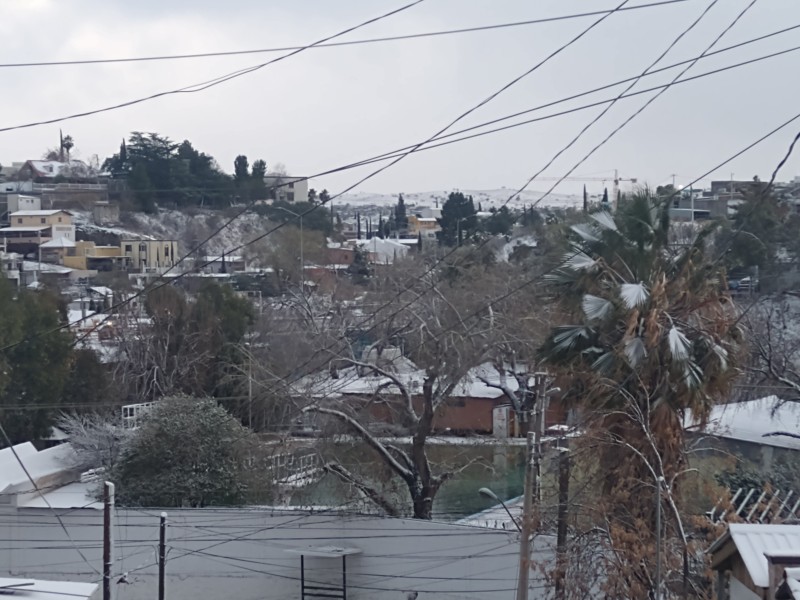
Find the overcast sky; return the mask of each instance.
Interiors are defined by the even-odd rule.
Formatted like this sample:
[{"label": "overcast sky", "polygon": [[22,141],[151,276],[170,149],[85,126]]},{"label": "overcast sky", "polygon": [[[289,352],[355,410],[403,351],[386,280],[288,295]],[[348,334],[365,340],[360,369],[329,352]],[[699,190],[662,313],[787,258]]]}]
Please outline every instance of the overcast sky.
[{"label": "overcast sky", "polygon": [[[127,108],[56,124],[0,133],[0,163],[36,158],[58,143],[59,128],[74,137],[78,157],[109,157],[131,130],[154,131],[178,141],[189,139],[197,148],[213,155],[229,173],[237,153],[285,165],[291,174],[310,175],[426,139],[464,112],[528,69],[588,26],[597,17],[417,40],[310,50],[201,93],[161,98]],[[411,0],[237,0],[135,0],[16,0],[5,7],[0,25],[0,62],[110,58],[304,45],[399,7]],[[672,88],[577,170],[575,175],[604,177],[614,171],[656,185],[670,181],[674,172],[678,183],[692,179],[800,111],[799,51]],[[691,0],[682,3],[615,14],[541,68],[466,119],[458,128],[486,121],[641,73],[713,1]],[[1,128],[94,109],[207,80],[279,56],[277,54],[141,63],[1,69],[3,102]],[[386,192],[519,187],[602,109],[595,108],[413,155],[361,186],[362,191]],[[615,7],[615,0],[426,0],[419,5],[342,38],[353,39],[424,32],[533,19]],[[760,0],[718,44],[717,49],[800,23],[800,3],[795,0]],[[660,63],[664,65],[697,56],[751,0],[719,0],[702,21]],[[767,177],[800,126],[800,120],[719,172],[715,179]],[[649,94],[621,101],[570,150],[548,169],[544,176],[561,176],[648,98]],[[687,75],[697,74],[800,44],[798,30],[700,61]],[[360,169],[312,181],[312,186],[337,192],[370,172]],[[533,114],[537,116],[613,96],[621,87]],[[800,173],[800,152],[781,173],[783,180]],[[645,78],[639,88],[667,82],[677,71]],[[550,182],[534,182],[530,189],[545,190]],[[570,193],[582,183],[559,188]],[[630,0],[631,6],[652,0]]]}]

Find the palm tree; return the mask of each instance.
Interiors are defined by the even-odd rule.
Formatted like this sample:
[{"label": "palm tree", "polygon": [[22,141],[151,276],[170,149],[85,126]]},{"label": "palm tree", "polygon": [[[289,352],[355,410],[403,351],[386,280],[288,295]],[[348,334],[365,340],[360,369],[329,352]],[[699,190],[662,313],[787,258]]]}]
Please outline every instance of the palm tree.
[{"label": "palm tree", "polygon": [[[601,434],[598,470],[602,480],[600,497],[610,509],[606,516],[618,533],[610,536],[616,551],[629,539],[652,540],[656,480],[664,476],[663,492],[673,508],[672,532],[683,540],[685,558],[686,539],[678,510],[677,484],[685,466],[683,415],[689,411],[702,421],[714,404],[724,399],[733,377],[737,343],[736,315],[728,294],[724,271],[703,250],[712,228],[702,231],[691,244],[678,247],[669,243],[668,203],[658,199],[647,189],[642,189],[623,202],[615,216],[603,210],[589,215],[589,222],[572,226],[569,236],[573,245],[561,268],[547,278],[556,291],[557,306],[571,323],[554,327],[543,347],[544,359],[555,371],[568,375],[573,384],[572,393],[588,424],[586,429]],[[646,556],[630,556],[631,572],[624,575],[625,593],[638,597],[651,591],[650,569]],[[647,551],[640,546],[629,546],[637,554]]]},{"label": "palm tree", "polygon": [[61,143],[62,147],[67,153],[67,162],[70,163],[70,150],[74,147],[74,143],[73,139],[71,135],[65,135]]}]

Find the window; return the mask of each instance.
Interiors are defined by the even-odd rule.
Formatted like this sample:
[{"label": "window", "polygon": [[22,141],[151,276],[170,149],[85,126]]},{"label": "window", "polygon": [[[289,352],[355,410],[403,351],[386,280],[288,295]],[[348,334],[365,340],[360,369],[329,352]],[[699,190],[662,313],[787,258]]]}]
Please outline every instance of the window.
[{"label": "window", "polygon": [[132,253],[132,244],[126,244],[124,247],[124,251],[127,253]]},{"label": "window", "polygon": [[40,218],[40,223],[43,224],[47,223],[46,222],[46,219],[43,217]]},{"label": "window", "polygon": [[170,255],[170,247],[167,243],[164,248],[164,253],[165,257],[169,257]]},{"label": "window", "polygon": [[287,196],[287,201],[292,202],[294,202],[295,196],[294,192],[288,192],[286,198]]},{"label": "window", "polygon": [[147,250],[147,246],[145,243],[141,243],[139,246],[139,251],[142,252],[146,252]]},{"label": "window", "polygon": [[22,224],[23,223],[23,219],[21,218],[17,218],[17,222],[18,224]]},{"label": "window", "polygon": [[61,223],[62,221],[62,217],[58,217],[58,222]]},{"label": "window", "polygon": [[289,182],[288,186],[290,190],[291,189],[294,189],[294,182]]}]

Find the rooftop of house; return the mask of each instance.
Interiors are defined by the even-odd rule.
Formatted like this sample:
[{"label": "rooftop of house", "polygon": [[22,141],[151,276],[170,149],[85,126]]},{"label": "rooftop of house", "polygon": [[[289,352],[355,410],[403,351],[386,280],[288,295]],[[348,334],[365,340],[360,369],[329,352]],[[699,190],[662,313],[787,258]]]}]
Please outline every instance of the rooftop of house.
[{"label": "rooftop of house", "polygon": [[[788,401],[782,402],[776,395],[744,402],[714,406],[705,429],[705,433],[723,438],[789,449],[800,450],[800,439],[779,435],[769,435],[778,432],[787,432],[800,433],[800,403]],[[687,415],[683,424],[687,430],[699,430],[699,424],[691,415]]]},{"label": "rooftop of house", "polygon": [[26,162],[37,171],[39,175],[46,177],[56,177],[62,174],[62,171],[73,169],[89,171],[89,167],[84,161],[73,159],[65,162],[58,161],[44,160],[30,160]]},{"label": "rooftop of house", "polygon": [[[323,397],[333,397],[347,395],[370,395],[388,386],[387,393],[397,393],[397,388],[391,386],[391,379],[373,372],[361,374],[355,366],[339,370],[335,379],[328,370],[307,376],[297,382],[294,386],[297,393],[310,396]],[[457,384],[452,393],[453,397],[487,399],[497,399],[505,395],[497,386],[500,382],[500,376],[491,364],[487,363],[470,370],[466,376]],[[391,355],[386,359],[381,359],[372,362],[386,371],[390,371],[408,390],[412,394],[422,393],[425,372],[404,356]],[[519,387],[514,377],[508,377],[505,383],[510,390],[516,391]]]},{"label": "rooftop of house", "polygon": [[76,246],[75,242],[67,238],[61,237],[46,241],[48,242],[41,243],[41,248],[47,249],[48,248],[75,248]]},{"label": "rooftop of house", "polygon": [[27,600],[63,600],[67,598],[74,600],[88,600],[95,597],[95,593],[98,589],[99,584],[61,581],[9,578],[0,578],[0,595],[9,595],[12,599]]},{"label": "rooftop of house", "polygon": [[[31,488],[30,480],[28,476],[35,481],[69,470],[68,463],[73,454],[72,447],[68,444],[59,445],[38,452],[30,441],[13,447],[0,450],[0,493],[16,488],[21,488],[27,490]],[[26,466],[24,470],[21,465],[20,461]]]},{"label": "rooftop of house", "polygon": [[727,559],[730,553],[720,554],[731,540],[742,560],[754,585],[765,589],[769,584],[769,575],[767,555],[775,553],[790,553],[796,556],[800,556],[800,525],[780,524],[754,524],[732,523],[725,534],[715,541],[709,549],[709,553],[718,557],[712,559],[712,567]]},{"label": "rooftop of house", "polygon": [[72,213],[66,210],[54,209],[50,210],[22,210],[11,213],[9,217],[34,217],[51,216],[60,213],[64,213],[72,216]]},{"label": "rooftop of house", "polygon": [[51,226],[47,225],[42,226],[35,226],[13,227],[9,227],[1,228],[0,232],[38,232],[50,229]]}]

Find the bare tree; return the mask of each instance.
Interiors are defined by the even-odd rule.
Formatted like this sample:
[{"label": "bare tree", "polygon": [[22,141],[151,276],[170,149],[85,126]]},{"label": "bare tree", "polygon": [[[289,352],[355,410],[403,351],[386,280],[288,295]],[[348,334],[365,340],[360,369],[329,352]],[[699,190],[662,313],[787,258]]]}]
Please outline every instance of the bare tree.
[{"label": "bare tree", "polygon": [[[479,267],[448,282],[438,282],[439,274],[418,275],[426,265],[408,262],[386,273],[376,287],[382,291],[371,296],[379,305],[367,330],[376,340],[367,352],[358,357],[351,347],[340,347],[337,352],[331,351],[331,362],[348,367],[333,382],[367,373],[381,378],[371,398],[357,400],[353,398],[315,397],[302,408],[304,412],[327,416],[360,442],[389,471],[391,478],[401,481],[410,501],[411,512],[415,518],[431,519],[433,501],[442,485],[468,465],[434,466],[429,458],[427,444],[436,427],[436,416],[446,410],[458,385],[472,368],[487,359],[486,337],[489,330],[485,303],[486,290],[475,284],[486,271]],[[354,472],[336,458],[326,461],[326,469],[357,489],[372,502],[389,514],[403,514],[403,502],[389,497],[367,474]],[[411,438],[405,447],[375,430],[375,410],[377,406],[393,418],[394,432]],[[384,353],[393,346],[403,351],[386,361]],[[400,365],[409,360],[417,370],[410,374]]]}]

